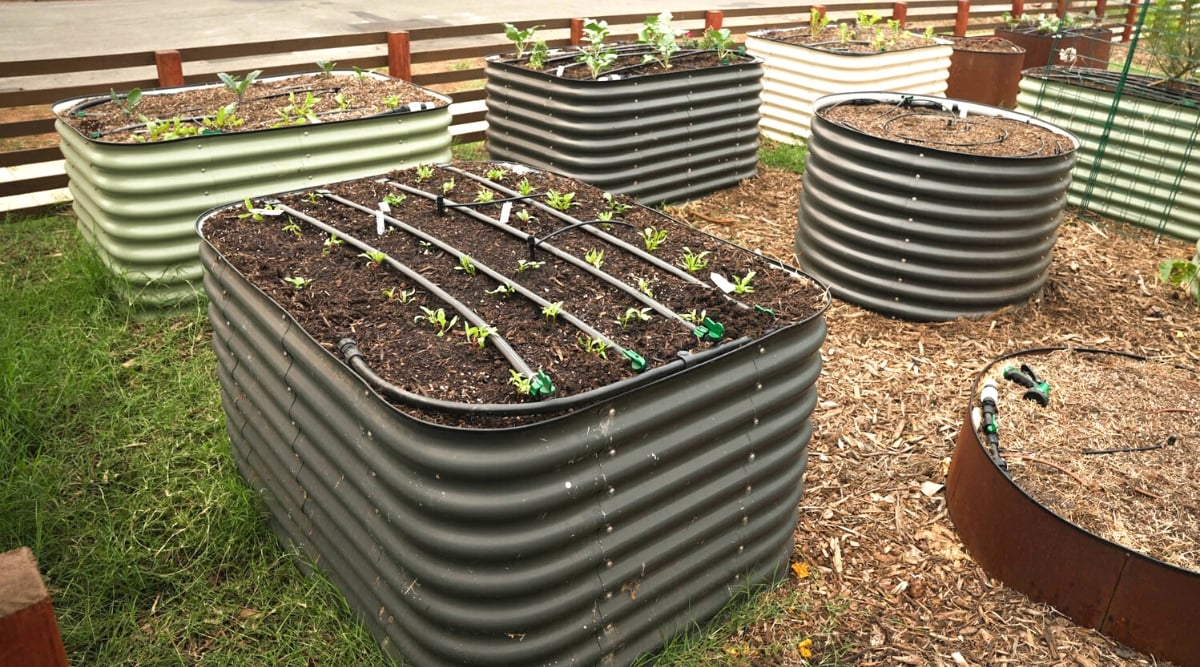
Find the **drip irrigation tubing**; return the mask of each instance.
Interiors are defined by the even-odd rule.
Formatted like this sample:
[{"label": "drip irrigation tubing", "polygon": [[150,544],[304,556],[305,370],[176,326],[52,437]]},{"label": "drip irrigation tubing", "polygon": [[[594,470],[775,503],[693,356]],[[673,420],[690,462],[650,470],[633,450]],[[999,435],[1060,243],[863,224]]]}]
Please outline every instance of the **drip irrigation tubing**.
[{"label": "drip irrigation tubing", "polygon": [[[458,258],[470,257],[453,246],[438,238],[428,234],[392,216],[383,214],[383,218],[387,224],[436,247]],[[551,302],[518,282],[512,281],[486,264],[471,259],[473,264],[477,270],[501,284],[512,286],[517,293],[541,307],[552,306]],[[595,340],[602,341],[621,355],[625,357],[626,349],[605,335],[569,312],[564,310],[558,314],[567,322]],[[324,190],[317,190],[322,197],[371,215],[377,215],[382,213]]]},{"label": "drip irrigation tubing", "polygon": [[[496,331],[491,325],[473,310],[416,271],[389,256],[385,256],[385,261],[393,268],[451,307],[472,325]],[[364,253],[378,252],[375,248],[319,220],[279,202],[269,202],[285,213],[339,238]],[[488,336],[496,349],[509,363],[513,368],[527,377],[535,377],[535,372],[498,332]]]}]

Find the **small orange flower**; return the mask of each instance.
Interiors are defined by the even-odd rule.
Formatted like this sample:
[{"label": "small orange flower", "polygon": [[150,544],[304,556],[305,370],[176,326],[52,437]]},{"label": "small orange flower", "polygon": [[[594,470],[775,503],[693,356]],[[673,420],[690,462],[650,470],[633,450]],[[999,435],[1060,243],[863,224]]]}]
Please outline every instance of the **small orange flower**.
[{"label": "small orange flower", "polygon": [[802,658],[809,659],[813,656],[812,647],[813,642],[812,639],[803,639],[798,645],[799,652]]},{"label": "small orange flower", "polygon": [[799,579],[806,579],[809,575],[809,566],[805,563],[792,563],[791,568]]}]

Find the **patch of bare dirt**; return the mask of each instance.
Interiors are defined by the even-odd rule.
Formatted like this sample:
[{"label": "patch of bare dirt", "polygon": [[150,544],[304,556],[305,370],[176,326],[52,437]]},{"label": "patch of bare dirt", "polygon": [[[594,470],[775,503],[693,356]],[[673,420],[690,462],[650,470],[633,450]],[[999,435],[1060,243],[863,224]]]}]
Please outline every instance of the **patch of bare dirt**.
[{"label": "patch of bare dirt", "polygon": [[[1006,308],[982,319],[918,324],[891,319],[835,299],[826,316],[829,326],[804,495],[796,538],[794,571],[775,599],[797,592],[808,602],[802,607],[784,607],[778,616],[740,630],[708,658],[718,665],[1021,665],[1030,667],[1164,664],[1070,621],[1045,605],[1034,603],[991,578],[966,554],[947,514],[943,490],[954,441],[976,377],[987,364],[1003,354],[1036,347],[1087,346],[1139,354],[1164,363],[1200,365],[1200,314],[1183,290],[1156,280],[1156,267],[1163,259],[1191,257],[1192,246],[1115,223],[1088,223],[1071,214],[1063,221],[1049,278],[1040,294],[1022,307]],[[795,222],[801,184],[799,175],[761,167],[760,174],[736,187],[670,210],[703,230],[792,263]]]}]

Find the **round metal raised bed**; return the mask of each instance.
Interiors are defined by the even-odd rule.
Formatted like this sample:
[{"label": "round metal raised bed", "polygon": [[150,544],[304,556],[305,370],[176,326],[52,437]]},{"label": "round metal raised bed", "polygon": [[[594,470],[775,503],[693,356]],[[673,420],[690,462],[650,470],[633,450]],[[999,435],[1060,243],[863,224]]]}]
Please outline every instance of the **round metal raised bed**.
[{"label": "round metal raised bed", "polygon": [[959,100],[881,92],[859,92],[825,96],[817,101],[796,233],[796,254],[805,270],[827,284],[839,298],[885,314],[914,321],[934,321],[982,315],[1008,305],[1020,304],[1040,289],[1047,275],[1077,151],[1046,157],[990,157],[912,145],[870,135],[827,120],[821,110],[858,99],[898,104],[907,99],[977,115],[995,116],[1033,124],[1065,137],[1077,150],[1079,140],[1055,126],[1012,111]]},{"label": "round metal raised bed", "polygon": [[[996,359],[981,371],[965,410],[949,472],[946,503],[955,528],[973,559],[989,574],[1037,601],[1048,603],[1080,625],[1093,628],[1121,642],[1162,659],[1188,665],[1200,664],[1200,636],[1192,630],[1200,614],[1200,572],[1182,569],[1100,537],[1055,514],[1014,483],[989,452],[974,425],[971,414],[984,378],[1000,363],[1014,364],[1018,356],[1035,356],[1063,348],[1023,351]],[[1097,350],[1073,350],[1083,354],[1119,354]]]}]

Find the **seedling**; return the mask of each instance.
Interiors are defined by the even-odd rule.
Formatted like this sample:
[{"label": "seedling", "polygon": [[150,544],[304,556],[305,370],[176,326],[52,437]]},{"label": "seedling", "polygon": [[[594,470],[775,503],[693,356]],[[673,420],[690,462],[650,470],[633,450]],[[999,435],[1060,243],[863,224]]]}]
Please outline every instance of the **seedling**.
[{"label": "seedling", "polygon": [[383,100],[384,106],[390,110],[394,110],[398,108],[402,101],[402,96],[393,94],[386,96]]},{"label": "seedling", "polygon": [[586,64],[593,79],[597,79],[601,73],[611,68],[617,59],[617,55],[613,49],[605,45],[604,40],[611,34],[607,21],[601,20],[586,19],[583,28],[583,41],[586,42],[586,46],[581,47],[581,54],[576,60]]},{"label": "seedling", "polygon": [[276,110],[282,120],[271,127],[282,127],[286,126],[320,122],[315,113],[315,106],[319,99],[311,92],[307,92],[303,101],[297,102],[295,92],[288,93],[289,105]]},{"label": "seedling", "polygon": [[386,203],[390,206],[397,206],[403,203],[408,197],[403,193],[389,193],[383,197],[382,201]]},{"label": "seedling", "polygon": [[602,211],[597,213],[597,220],[601,222],[603,228],[608,229],[612,226],[609,224],[613,218],[613,211]]},{"label": "seedling", "polygon": [[517,219],[524,223],[528,223],[532,220],[535,220],[536,218],[530,214],[528,210],[524,209],[520,209],[515,215]]},{"label": "seedling", "polygon": [[522,259],[518,261],[517,273],[521,273],[525,271],[540,268],[545,264],[545,261],[531,261]]},{"label": "seedling", "polygon": [[528,196],[532,194],[534,189],[532,185],[527,178],[523,178],[517,185],[517,190],[521,196]]},{"label": "seedling", "polygon": [[647,251],[653,252],[665,241],[669,233],[665,230],[659,230],[654,227],[648,227],[643,230],[642,235],[643,244]]},{"label": "seedling", "polygon": [[458,320],[458,315],[454,316],[448,320],[444,308],[432,309],[422,306],[420,307],[424,314],[415,317],[413,322],[418,322],[424,320],[431,324],[437,331],[437,336],[440,337],[444,336],[446,332],[456,324]]},{"label": "seedling", "polygon": [[334,100],[340,110],[344,111],[348,109],[354,102],[353,98],[346,96],[343,92],[339,92],[334,95]]},{"label": "seedling", "polygon": [[623,329],[627,329],[633,324],[640,321],[649,321],[651,318],[651,312],[650,308],[631,308],[626,309],[625,313],[617,318],[616,322],[621,325]]},{"label": "seedling", "polygon": [[715,50],[718,58],[722,63],[728,63],[732,54],[745,49],[739,49],[732,36],[731,30],[727,28],[715,29],[717,28],[707,28],[700,42],[700,48]]},{"label": "seedling", "polygon": [[823,12],[813,7],[810,12],[810,34],[815,36],[820,34],[825,28],[829,22],[829,17]]},{"label": "seedling", "polygon": [[358,256],[368,259],[369,263],[368,265],[373,267],[382,264],[387,257],[386,253],[378,250],[371,250],[359,254]]},{"label": "seedling", "polygon": [[221,132],[231,130],[244,124],[244,120],[236,115],[236,105],[231,103],[220,108],[214,113],[202,119],[202,124],[207,128],[217,132]]},{"label": "seedling", "polygon": [[869,11],[861,10],[856,13],[856,22],[859,27],[869,29],[881,20],[881,16]]},{"label": "seedling", "polygon": [[1198,307],[1200,304],[1200,265],[1188,260],[1171,259],[1163,261],[1159,266],[1159,276],[1164,282],[1178,286],[1193,293]]},{"label": "seedling", "polygon": [[672,14],[667,10],[658,15],[647,17],[638,33],[638,42],[652,46],[656,52],[644,54],[642,63],[656,63],[665,69],[670,69],[670,57],[681,49],[676,39],[685,31],[675,29],[671,27]]},{"label": "seedling", "polygon": [[682,250],[681,261],[677,263],[680,267],[684,268],[690,273],[696,273],[704,269],[708,266],[708,262],[706,258],[709,254],[708,250],[699,253],[695,253],[685,246]]},{"label": "seedling", "polygon": [[167,141],[198,134],[199,130],[194,126],[185,122],[181,117],[177,116],[172,119],[160,121],[140,116],[140,120],[145,124],[148,132],[147,138],[139,135],[134,136],[135,141],[144,142]]},{"label": "seedling", "polygon": [[549,54],[549,49],[545,42],[540,40],[535,42],[532,48],[527,62],[530,68],[539,70],[544,67],[545,61]]},{"label": "seedling", "polygon": [[926,27],[924,33],[924,37],[928,40],[934,40],[936,37],[936,32],[935,27],[931,25]]},{"label": "seedling", "polygon": [[851,30],[849,24],[839,23],[837,26],[837,31],[838,39],[841,44],[849,43]]},{"label": "seedling", "polygon": [[702,322],[706,316],[706,310],[702,310],[698,313],[694,308],[688,312],[679,314],[680,318],[689,322],[696,323]]},{"label": "seedling", "polygon": [[498,285],[495,289],[486,291],[485,293],[506,296],[515,293],[515,287],[510,283],[505,283],[501,285]]},{"label": "seedling", "polygon": [[485,173],[487,179],[494,181],[502,181],[508,174],[507,170],[500,168],[492,168]]},{"label": "seedling", "polygon": [[305,196],[307,201],[311,204],[316,204],[322,197],[321,193],[314,190],[309,192]]},{"label": "seedling", "polygon": [[133,110],[141,101],[142,93],[138,87],[131,90],[123,96],[119,94],[113,89],[110,88],[110,101],[120,109],[123,116],[128,118],[132,116]]},{"label": "seedling", "polygon": [[288,224],[282,227],[282,231],[291,233],[297,237],[302,237],[303,233],[302,229],[299,224],[294,221],[290,221]]},{"label": "seedling", "polygon": [[541,312],[546,319],[552,321],[557,321],[557,317],[561,314],[563,306],[563,301],[557,301],[542,307]]},{"label": "seedling", "polygon": [[263,212],[277,210],[274,206],[267,204],[260,208],[256,208],[253,204],[250,198],[246,197],[244,201],[244,205],[246,212],[238,215],[239,220],[248,218],[256,222],[261,222],[264,218]]},{"label": "seedling", "polygon": [[257,79],[262,74],[262,70],[254,70],[241,78],[222,72],[217,75],[221,82],[236,95],[238,106],[244,101],[245,94],[249,88]]},{"label": "seedling", "polygon": [[518,394],[523,395],[530,395],[532,388],[531,379],[525,376],[521,373],[513,369],[510,369],[510,379],[509,383],[515,386]]},{"label": "seedling", "polygon": [[464,334],[471,343],[481,348],[485,346],[486,340],[489,336],[496,333],[496,329],[490,325],[476,326],[472,326],[464,323]]},{"label": "seedling", "polygon": [[636,277],[638,290],[650,298],[654,298],[654,294],[650,280],[643,277]]},{"label": "seedling", "polygon": [[754,288],[751,286],[751,282],[756,275],[756,271],[749,271],[744,277],[732,276],[732,280],[734,285],[734,293],[745,294],[754,292]]},{"label": "seedling", "polygon": [[515,54],[518,59],[524,57],[526,50],[535,46],[534,33],[543,26],[534,26],[521,30],[511,23],[505,23],[503,26],[506,38],[512,41],[516,52]]},{"label": "seedling", "polygon": [[470,257],[465,255],[459,257],[458,267],[457,265],[454,270],[460,270],[471,276],[476,275],[476,269]]},{"label": "seedling", "polygon": [[609,211],[617,215],[624,213],[633,207],[630,205],[616,200],[613,194],[609,192],[605,192],[602,196],[606,203]]},{"label": "seedling", "polygon": [[607,350],[611,346],[606,342],[599,339],[595,339],[590,336],[582,335],[576,339],[579,346],[587,352],[595,355],[600,358],[607,359]]},{"label": "seedling", "polygon": [[325,76],[328,76],[332,74],[332,72],[336,66],[335,62],[320,60],[315,62],[319,69],[320,68]]},{"label": "seedling", "polygon": [[441,186],[443,194],[446,194],[453,190],[455,186],[455,180],[452,178],[442,183],[442,186]]},{"label": "seedling", "polygon": [[429,165],[420,165],[416,167],[415,171],[417,178],[417,182],[419,183],[433,177],[433,168]]},{"label": "seedling", "polygon": [[292,285],[296,290],[303,289],[313,283],[313,279],[296,276],[298,277],[285,277],[284,281]]},{"label": "seedling", "polygon": [[369,76],[369,70],[364,70],[356,66],[351,67],[359,81],[365,81]]},{"label": "seedling", "polygon": [[601,268],[603,264],[604,250],[600,249],[589,249],[585,255],[585,261],[592,265],[597,269]]},{"label": "seedling", "polygon": [[554,209],[561,211],[568,211],[574,204],[573,200],[576,193],[571,192],[561,194],[554,190],[549,190],[546,195],[547,204]]},{"label": "seedling", "polygon": [[421,248],[421,253],[427,255],[432,253],[433,247],[432,243],[422,240],[417,241],[419,247]]},{"label": "seedling", "polygon": [[488,203],[493,201],[495,197],[495,192],[489,189],[481,188],[477,193],[475,200],[475,202],[484,203]]},{"label": "seedling", "polygon": [[403,304],[409,303],[415,295],[416,289],[404,290],[399,290],[395,287],[390,289],[382,289],[381,293],[386,296],[389,300],[396,300]]}]

